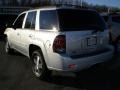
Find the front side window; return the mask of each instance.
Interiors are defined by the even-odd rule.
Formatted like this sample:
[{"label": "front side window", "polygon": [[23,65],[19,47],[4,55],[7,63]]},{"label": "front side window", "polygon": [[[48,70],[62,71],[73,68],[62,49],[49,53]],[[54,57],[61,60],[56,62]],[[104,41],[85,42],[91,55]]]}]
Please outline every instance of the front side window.
[{"label": "front side window", "polygon": [[53,29],[57,29],[58,28],[57,19],[57,15],[56,10],[48,10],[44,11],[41,11],[40,14],[40,29],[49,29],[49,30]]},{"label": "front side window", "polygon": [[25,28],[30,29],[35,29],[36,16],[36,11],[32,11],[34,12],[29,12],[27,16],[25,24]]},{"label": "front side window", "polygon": [[23,23],[25,15],[25,14],[26,13],[22,14],[18,17],[14,23],[13,27],[16,28],[22,28]]}]

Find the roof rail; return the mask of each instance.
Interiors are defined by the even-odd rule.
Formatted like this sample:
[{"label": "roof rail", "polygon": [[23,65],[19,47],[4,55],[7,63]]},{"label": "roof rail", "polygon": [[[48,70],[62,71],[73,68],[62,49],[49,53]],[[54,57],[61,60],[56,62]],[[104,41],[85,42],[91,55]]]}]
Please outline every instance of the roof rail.
[{"label": "roof rail", "polygon": [[120,15],[120,12],[113,12],[108,15]]},{"label": "roof rail", "polygon": [[54,6],[59,7],[70,7],[81,8],[88,9],[89,7],[77,5],[69,4],[57,4]]}]

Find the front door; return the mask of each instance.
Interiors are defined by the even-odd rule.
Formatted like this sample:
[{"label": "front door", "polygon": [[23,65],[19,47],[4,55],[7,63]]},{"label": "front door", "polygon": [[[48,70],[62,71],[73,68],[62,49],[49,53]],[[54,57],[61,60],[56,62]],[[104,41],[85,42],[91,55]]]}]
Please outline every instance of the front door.
[{"label": "front door", "polygon": [[13,24],[14,31],[12,31],[14,32],[10,34],[12,34],[11,37],[12,38],[11,41],[12,47],[18,50],[19,51],[20,51],[21,43],[20,44],[21,36],[21,32],[23,25],[25,14],[26,13],[19,15]]}]

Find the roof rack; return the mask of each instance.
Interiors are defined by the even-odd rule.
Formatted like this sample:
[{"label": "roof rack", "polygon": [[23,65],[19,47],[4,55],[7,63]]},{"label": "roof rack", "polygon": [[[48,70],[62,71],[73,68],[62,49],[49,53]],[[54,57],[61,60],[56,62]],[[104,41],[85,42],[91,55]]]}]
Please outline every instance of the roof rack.
[{"label": "roof rack", "polygon": [[114,13],[110,13],[113,14],[120,14],[120,12],[112,12]]},{"label": "roof rack", "polygon": [[54,6],[59,7],[68,7],[81,8],[88,9],[89,7],[77,5],[69,4],[57,4]]}]

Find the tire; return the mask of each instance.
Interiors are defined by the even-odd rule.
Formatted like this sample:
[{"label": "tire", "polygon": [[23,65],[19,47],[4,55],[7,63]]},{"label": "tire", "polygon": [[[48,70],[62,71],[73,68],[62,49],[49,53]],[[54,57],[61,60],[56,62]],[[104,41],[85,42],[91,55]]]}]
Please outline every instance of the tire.
[{"label": "tire", "polygon": [[48,77],[50,74],[50,70],[48,70],[45,62],[42,54],[40,50],[35,50],[32,54],[31,58],[32,64],[32,68],[34,75],[38,78],[42,80],[48,78]]},{"label": "tire", "polygon": [[5,50],[7,54],[13,54],[14,52],[14,50],[10,48],[10,47],[7,37],[6,39],[5,46]]}]

